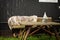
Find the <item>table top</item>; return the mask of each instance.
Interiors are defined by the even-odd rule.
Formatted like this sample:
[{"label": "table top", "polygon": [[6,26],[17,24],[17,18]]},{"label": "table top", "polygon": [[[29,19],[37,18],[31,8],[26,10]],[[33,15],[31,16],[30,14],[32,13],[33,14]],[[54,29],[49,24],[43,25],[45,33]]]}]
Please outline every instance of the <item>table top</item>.
[{"label": "table top", "polygon": [[21,25],[17,26],[19,25],[13,25],[12,29],[13,28],[25,28],[26,25],[33,25],[32,27],[33,29],[36,25],[37,28],[37,25],[60,25],[60,23],[54,22],[44,22],[46,23],[40,22],[21,22]]},{"label": "table top", "polygon": [[42,22],[21,22],[22,25],[60,25],[60,23],[54,22],[44,22],[46,23]]}]

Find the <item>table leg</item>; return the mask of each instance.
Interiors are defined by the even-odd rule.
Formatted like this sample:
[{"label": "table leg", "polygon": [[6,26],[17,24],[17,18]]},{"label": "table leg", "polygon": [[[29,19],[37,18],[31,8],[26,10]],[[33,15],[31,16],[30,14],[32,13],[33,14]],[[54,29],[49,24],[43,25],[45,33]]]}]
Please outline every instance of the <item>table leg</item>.
[{"label": "table leg", "polygon": [[35,33],[41,29],[42,28],[39,28],[35,30],[28,35],[31,35]]},{"label": "table leg", "polygon": [[24,40],[26,40],[28,35],[29,35],[29,33],[31,28],[30,26],[26,32],[26,36],[25,34]]},{"label": "table leg", "polygon": [[49,30],[47,30],[43,27],[45,27],[45,25],[41,27],[41,29],[52,35],[54,35],[54,33],[53,33]]},{"label": "table leg", "polygon": [[20,32],[18,36],[19,40],[26,40],[28,35],[29,35],[29,34],[31,27],[28,27],[27,31],[25,27],[22,31],[21,29]]},{"label": "table leg", "polygon": [[56,29],[57,28],[53,28],[55,33],[56,39],[57,40],[59,40],[59,35]]},{"label": "table leg", "polygon": [[20,31],[18,35],[19,40],[23,40],[25,38],[23,36],[25,35],[23,35],[26,29],[20,29]]}]

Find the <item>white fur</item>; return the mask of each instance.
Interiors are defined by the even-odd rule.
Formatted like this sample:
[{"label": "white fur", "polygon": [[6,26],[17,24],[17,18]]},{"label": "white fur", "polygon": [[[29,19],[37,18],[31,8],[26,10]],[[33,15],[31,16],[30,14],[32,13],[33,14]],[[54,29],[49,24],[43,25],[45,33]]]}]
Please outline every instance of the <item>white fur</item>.
[{"label": "white fur", "polygon": [[11,25],[20,25],[20,22],[36,22],[37,20],[37,16],[33,15],[35,16],[13,16],[8,19],[8,24],[10,29],[12,29],[13,26]]}]

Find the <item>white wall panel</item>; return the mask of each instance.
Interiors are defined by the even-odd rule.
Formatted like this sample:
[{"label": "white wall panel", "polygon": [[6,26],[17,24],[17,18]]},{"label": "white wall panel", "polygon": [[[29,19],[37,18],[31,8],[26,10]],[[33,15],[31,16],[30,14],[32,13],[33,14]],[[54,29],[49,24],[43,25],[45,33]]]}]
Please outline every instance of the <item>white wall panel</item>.
[{"label": "white wall panel", "polygon": [[54,3],[58,3],[58,0],[39,0],[39,2],[49,2]]}]

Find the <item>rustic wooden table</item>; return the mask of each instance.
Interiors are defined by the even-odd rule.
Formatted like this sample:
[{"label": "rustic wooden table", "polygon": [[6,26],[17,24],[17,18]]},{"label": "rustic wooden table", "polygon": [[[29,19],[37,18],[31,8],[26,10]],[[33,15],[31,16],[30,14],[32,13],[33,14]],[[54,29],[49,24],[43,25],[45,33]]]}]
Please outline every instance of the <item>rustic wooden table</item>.
[{"label": "rustic wooden table", "polygon": [[[53,33],[48,30],[44,29],[46,25],[49,29],[53,24],[55,26],[60,25],[60,23],[52,22],[44,22],[46,23],[40,22],[21,22],[21,25],[24,25],[19,27],[18,26],[16,27],[14,26],[13,28],[25,28],[22,30],[20,30],[20,32],[18,36],[19,36],[20,40],[23,39],[21,40],[26,40],[28,35],[32,35],[33,34],[39,30],[42,29],[47,32],[51,34],[51,35],[55,35],[56,36],[56,40],[59,40],[59,35],[56,29],[57,28],[54,28],[55,32],[54,30],[55,33]],[[29,34],[30,30],[32,29],[30,28],[35,28],[35,27],[39,28],[35,30]]]}]

